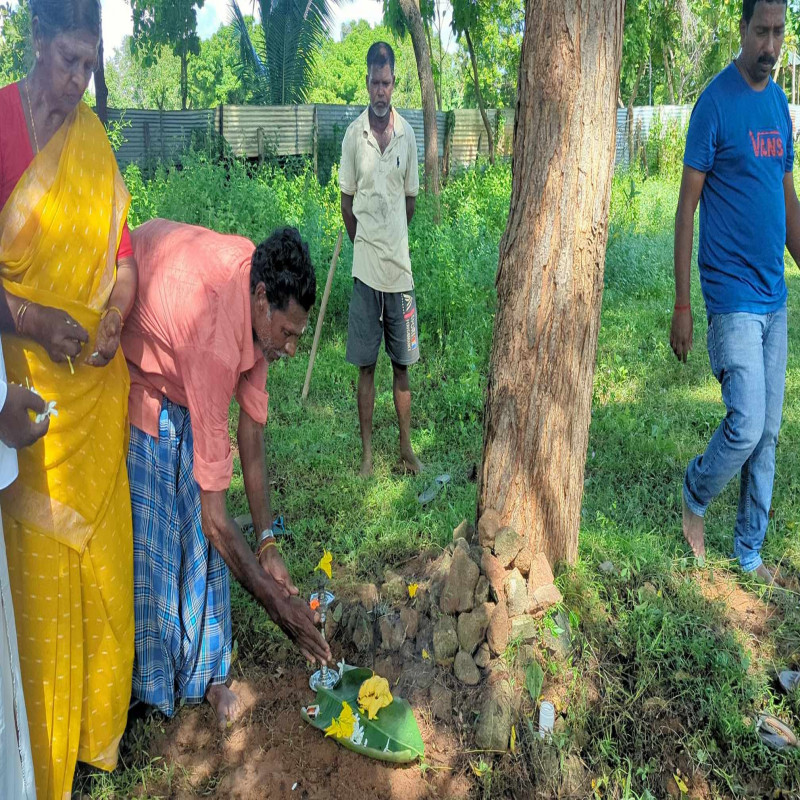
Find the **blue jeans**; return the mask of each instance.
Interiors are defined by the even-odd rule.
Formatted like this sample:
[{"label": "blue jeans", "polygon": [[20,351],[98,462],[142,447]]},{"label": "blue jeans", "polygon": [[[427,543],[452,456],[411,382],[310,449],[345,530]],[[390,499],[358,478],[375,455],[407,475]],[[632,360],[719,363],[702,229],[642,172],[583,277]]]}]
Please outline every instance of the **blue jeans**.
[{"label": "blue jeans", "polygon": [[708,349],[712,371],[720,383],[727,414],[713,435],[704,453],[691,461],[685,475],[683,493],[686,504],[694,513],[703,516],[709,504],[737,473],[741,472],[738,510],[734,534],[734,553],[744,571],[756,569],[762,562],[760,553],[766,533],[772,496],[775,462],[775,452],[781,421],[787,360],[787,310],[785,306],[767,315],[741,312],[710,315],[707,334]]}]

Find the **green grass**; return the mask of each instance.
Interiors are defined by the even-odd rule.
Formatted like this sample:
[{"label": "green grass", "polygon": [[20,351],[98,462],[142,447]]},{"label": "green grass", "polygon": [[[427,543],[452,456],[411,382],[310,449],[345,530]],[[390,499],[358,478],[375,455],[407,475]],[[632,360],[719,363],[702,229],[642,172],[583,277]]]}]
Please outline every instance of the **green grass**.
[{"label": "green grass", "polygon": [[[543,657],[546,681],[560,677],[569,687],[566,729],[557,739],[559,758],[579,754],[595,779],[598,797],[665,797],[664,776],[676,769],[705,776],[710,797],[753,797],[782,788],[788,797],[800,796],[800,758],[764,750],[752,730],[757,710],[770,708],[798,727],[799,705],[775,694],[770,670],[800,661],[800,618],[795,597],[784,600],[762,650],[775,660],[751,662],[742,635],[729,624],[723,605],[703,599],[680,537],[679,484],[687,461],[702,450],[724,412],[704,347],[703,305],[694,275],[695,347],[686,366],[677,363],[667,343],[672,301],[672,228],[678,184],[620,176],[615,180],[578,563],[559,576],[578,645],[570,666]],[[389,361],[382,355],[376,375],[375,477],[366,483],[357,478],[360,444],[354,395],[356,372],[343,360],[352,249],[347,241],[340,261],[307,404],[300,401],[314,319],[297,357],[271,368],[268,455],[275,512],[284,514],[295,538],[284,549],[296,580],[306,583],[323,547],[332,550],[337,563],[366,578],[422,549],[446,545],[461,518],[474,518],[476,499],[468,470],[480,460],[482,406],[491,334],[497,249],[508,209],[511,172],[506,164],[460,174],[443,192],[443,225],[434,227],[430,205],[421,197],[410,238],[420,313],[422,362],[411,371],[415,447],[432,475],[445,470],[454,478],[437,501],[423,510],[415,501],[426,480],[396,475],[397,439]],[[236,163],[222,167],[198,157],[181,171],[161,173],[148,183],[130,169],[134,223],[158,214],[262,239],[277,224],[296,224],[307,238],[323,286],[340,221],[335,183],[322,188],[308,172],[293,176],[267,170],[252,174]],[[765,552],[768,560],[800,570],[800,396],[800,330],[790,323],[790,352],[784,421],[778,453],[774,506]],[[539,769],[543,751],[521,719],[519,755],[500,758],[475,784],[482,795],[552,796]],[[92,797],[121,797],[167,767],[148,761],[147,732],[140,724],[126,739],[129,769],[85,781]],[[738,485],[731,485],[708,512],[707,527],[713,573],[757,593],[729,561]],[[280,634],[237,586],[233,590],[235,636],[242,663],[257,659]],[[247,510],[238,467],[228,499],[233,513]],[[798,305],[800,278],[789,264],[790,319]],[[602,576],[596,566],[609,559],[617,574]]]}]

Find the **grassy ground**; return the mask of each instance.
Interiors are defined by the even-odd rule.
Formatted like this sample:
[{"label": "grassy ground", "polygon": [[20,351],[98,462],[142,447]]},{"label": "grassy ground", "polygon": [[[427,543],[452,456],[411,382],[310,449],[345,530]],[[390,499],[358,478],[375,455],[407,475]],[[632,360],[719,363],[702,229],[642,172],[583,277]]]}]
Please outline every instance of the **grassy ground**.
[{"label": "grassy ground", "polygon": [[[678,364],[667,345],[672,293],[672,223],[677,195],[675,182],[619,178],[615,181],[578,563],[558,577],[572,621],[575,649],[570,659],[557,661],[543,649],[536,656],[545,668],[545,683],[561,686],[558,702],[565,719],[556,737],[557,759],[581,758],[594,782],[585,796],[625,798],[680,797],[683,785],[696,797],[800,796],[800,758],[764,750],[753,731],[756,711],[768,708],[799,728],[800,703],[784,699],[774,690],[773,669],[800,662],[800,620],[795,593],[764,597],[729,561],[737,486],[731,485],[707,515],[710,565],[702,574],[692,569],[679,530],[679,485],[686,462],[702,449],[724,411],[705,351],[702,303],[695,280],[695,348],[687,365]],[[343,250],[307,405],[299,401],[311,335],[296,359],[271,369],[268,449],[276,512],[283,513],[295,535],[285,551],[298,582],[306,581],[323,547],[333,550],[337,563],[368,579],[423,548],[446,545],[456,524],[475,513],[475,487],[469,473],[480,457],[482,397],[490,342],[497,246],[504,225],[510,189],[509,169],[473,170],[450,183],[443,195],[444,224],[436,229],[424,200],[412,227],[411,244],[420,310],[422,363],[412,371],[415,447],[432,474],[448,471],[454,479],[437,502],[423,510],[415,501],[426,480],[402,477],[394,471],[397,452],[390,365],[382,356],[376,375],[375,477],[365,483],[356,478],[360,451],[354,395],[355,371],[343,362],[351,246]],[[322,285],[339,223],[336,190],[319,187],[309,175],[247,174],[237,165],[227,170],[199,159],[187,168],[144,184],[133,171],[126,176],[134,194],[134,223],[158,214],[260,238],[278,223],[297,224],[309,239]],[[800,331],[790,321],[790,353],[784,422],[778,454],[774,509],[766,546],[767,560],[800,571],[798,468],[800,437]],[[554,777],[543,766],[546,755],[522,716],[516,755],[477,761],[470,777],[476,795],[486,797],[556,796]],[[94,798],[148,796],[150,785],[168,786],[173,766],[150,757],[150,745],[163,722],[155,716],[132,725],[123,747],[126,767],[109,776],[83,775],[76,785]],[[281,636],[237,586],[233,591],[235,636],[241,666],[260,664]],[[238,470],[229,497],[233,513],[246,510]],[[800,280],[789,265],[790,313],[797,308]],[[596,568],[608,560],[614,567],[608,575]]]}]

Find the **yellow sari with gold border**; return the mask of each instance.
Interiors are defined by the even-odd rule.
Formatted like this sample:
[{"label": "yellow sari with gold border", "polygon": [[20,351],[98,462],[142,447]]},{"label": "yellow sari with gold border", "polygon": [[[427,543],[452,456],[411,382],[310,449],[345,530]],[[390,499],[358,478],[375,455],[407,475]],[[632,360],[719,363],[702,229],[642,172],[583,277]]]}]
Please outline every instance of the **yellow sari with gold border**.
[{"label": "yellow sari with gold border", "polygon": [[56,400],[58,416],[52,418],[48,434],[31,447],[19,452],[19,478],[0,498],[13,595],[23,686],[30,726],[38,798],[70,798],[76,759],[104,769],[114,769],[129,704],[134,648],[132,526],[126,465],[128,372],[121,348],[107,367],[95,368],[84,363],[94,349],[97,328],[115,281],[117,251],[130,200],[102,124],[88,107],[81,102],[25,171],[0,214],[0,278],[7,293],[68,312],[89,331],[90,340],[74,364],[74,376],[66,364],[53,364],[44,349],[30,339],[5,336],[2,341],[9,381],[33,386],[46,400]]}]

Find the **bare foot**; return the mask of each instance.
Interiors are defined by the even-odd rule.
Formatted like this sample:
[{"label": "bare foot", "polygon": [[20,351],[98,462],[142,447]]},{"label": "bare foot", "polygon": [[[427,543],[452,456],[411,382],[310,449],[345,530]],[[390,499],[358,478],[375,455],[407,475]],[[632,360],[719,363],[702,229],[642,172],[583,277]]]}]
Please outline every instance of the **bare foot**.
[{"label": "bare foot", "polygon": [[371,476],[373,471],[372,456],[370,452],[369,454],[365,454],[362,458],[362,462],[359,474],[360,478],[367,478]]},{"label": "bare foot", "polygon": [[423,471],[423,466],[410,447],[408,448],[401,448],[401,461],[400,466],[405,473],[418,474]]},{"label": "bare foot", "polygon": [[684,537],[689,545],[695,557],[700,561],[705,559],[704,526],[704,518],[693,513],[688,507],[685,500],[682,495],[682,528]]},{"label": "bare foot", "polygon": [[241,712],[241,708],[239,700],[236,694],[223,684],[212,684],[208,689],[206,693],[206,699],[214,710],[218,723],[223,730],[232,726]]},{"label": "bare foot", "polygon": [[768,586],[776,585],[777,586],[783,586],[783,582],[776,570],[771,569],[763,563],[755,569],[750,571],[748,574],[754,577],[757,582],[765,584]]}]

